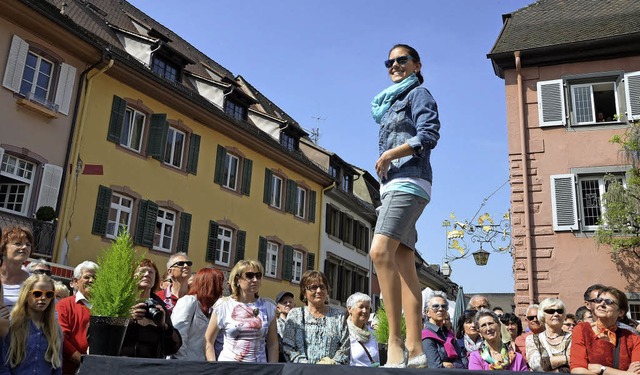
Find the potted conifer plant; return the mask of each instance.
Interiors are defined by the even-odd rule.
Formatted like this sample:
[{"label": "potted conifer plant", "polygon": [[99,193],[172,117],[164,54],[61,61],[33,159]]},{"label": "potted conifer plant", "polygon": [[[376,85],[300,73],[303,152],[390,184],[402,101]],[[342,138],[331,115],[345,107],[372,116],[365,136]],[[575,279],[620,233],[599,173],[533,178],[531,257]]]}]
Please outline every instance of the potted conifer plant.
[{"label": "potted conifer plant", "polygon": [[131,237],[126,230],[121,230],[114,242],[98,257],[97,264],[96,279],[91,288],[91,314],[88,334],[89,350],[90,354],[118,356],[126,331],[131,313],[131,308],[137,301],[139,296],[138,285],[140,278],[135,272],[143,257],[136,254]]}]

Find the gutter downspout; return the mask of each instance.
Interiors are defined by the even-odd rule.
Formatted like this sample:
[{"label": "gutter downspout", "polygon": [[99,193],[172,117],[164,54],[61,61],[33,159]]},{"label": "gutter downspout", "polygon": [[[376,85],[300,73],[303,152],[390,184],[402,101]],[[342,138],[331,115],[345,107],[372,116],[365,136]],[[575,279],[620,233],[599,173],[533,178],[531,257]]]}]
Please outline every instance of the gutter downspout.
[{"label": "gutter downspout", "polygon": [[[68,173],[75,173],[76,179],[80,171],[77,162],[80,146],[80,142],[84,128],[86,115],[87,98],[89,97],[92,79],[105,72],[113,66],[114,60],[111,56],[103,51],[103,55],[101,59],[84,70],[81,74],[80,79],[81,83],[87,83],[79,85],[76,95],[76,102],[74,105],[74,116],[71,127],[64,167],[65,169],[61,182],[61,190],[58,197],[59,204],[56,214],[60,214],[59,221],[60,226],[57,231],[52,260],[56,256],[58,257],[57,262],[61,264],[66,264],[62,258],[59,249],[61,248],[62,242],[66,237],[66,223],[69,211],[66,206],[70,195],[70,188],[64,188]],[[89,76],[87,74],[106,59],[109,59],[109,63],[94,75]],[[83,112],[78,123],[78,112]],[[75,129],[78,125],[77,137]],[[63,231],[65,232],[63,237]]]},{"label": "gutter downspout", "polygon": [[525,104],[523,92],[523,82],[521,68],[521,54],[519,50],[514,53],[517,76],[518,98],[518,117],[520,128],[520,154],[522,162],[523,178],[523,195],[524,213],[525,245],[527,260],[527,278],[529,286],[528,289],[529,304],[534,304],[534,295],[533,250],[531,246],[531,230],[529,184],[529,179],[528,175],[529,167],[527,158],[528,150],[528,134],[524,114],[524,108]]}]

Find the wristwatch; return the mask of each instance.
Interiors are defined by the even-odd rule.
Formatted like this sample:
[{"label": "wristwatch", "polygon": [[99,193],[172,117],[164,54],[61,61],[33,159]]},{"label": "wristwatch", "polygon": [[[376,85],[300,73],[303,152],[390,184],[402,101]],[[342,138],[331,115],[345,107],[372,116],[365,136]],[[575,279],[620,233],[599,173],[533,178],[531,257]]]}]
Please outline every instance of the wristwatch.
[{"label": "wristwatch", "polygon": [[605,372],[607,368],[606,366],[601,366],[600,372],[599,375],[604,375]]}]

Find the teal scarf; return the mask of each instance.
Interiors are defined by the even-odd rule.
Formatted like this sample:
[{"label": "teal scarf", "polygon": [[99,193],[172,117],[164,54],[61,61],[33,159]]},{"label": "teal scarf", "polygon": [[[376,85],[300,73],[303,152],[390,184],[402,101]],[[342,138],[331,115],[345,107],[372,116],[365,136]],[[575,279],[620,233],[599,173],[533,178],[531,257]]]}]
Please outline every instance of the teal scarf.
[{"label": "teal scarf", "polygon": [[399,95],[419,81],[417,77],[414,73],[400,82],[394,84],[375,96],[372,102],[372,115],[375,121],[379,124],[382,118],[387,111]]}]

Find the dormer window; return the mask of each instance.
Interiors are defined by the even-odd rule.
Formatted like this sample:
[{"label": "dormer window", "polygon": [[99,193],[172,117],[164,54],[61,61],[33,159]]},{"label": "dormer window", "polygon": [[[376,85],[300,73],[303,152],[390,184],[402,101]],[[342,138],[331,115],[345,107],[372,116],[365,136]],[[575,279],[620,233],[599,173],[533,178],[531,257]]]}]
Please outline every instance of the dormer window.
[{"label": "dormer window", "polygon": [[340,170],[341,169],[337,166],[333,164],[330,164],[329,167],[329,174],[337,181]]},{"label": "dormer window", "polygon": [[280,135],[280,144],[286,148],[290,151],[294,151],[298,149],[298,139],[287,133],[281,130]]},{"label": "dormer window", "polygon": [[353,180],[353,176],[349,175],[343,175],[342,177],[341,186],[342,190],[343,190],[346,192],[351,192],[352,190]]},{"label": "dormer window", "polygon": [[241,121],[245,121],[247,117],[247,108],[239,103],[227,98],[225,105],[225,113],[236,119]]},{"label": "dormer window", "polygon": [[151,68],[153,72],[170,81],[174,82],[178,82],[179,69],[180,69],[178,65],[171,62],[167,59],[160,55],[154,55]]}]

